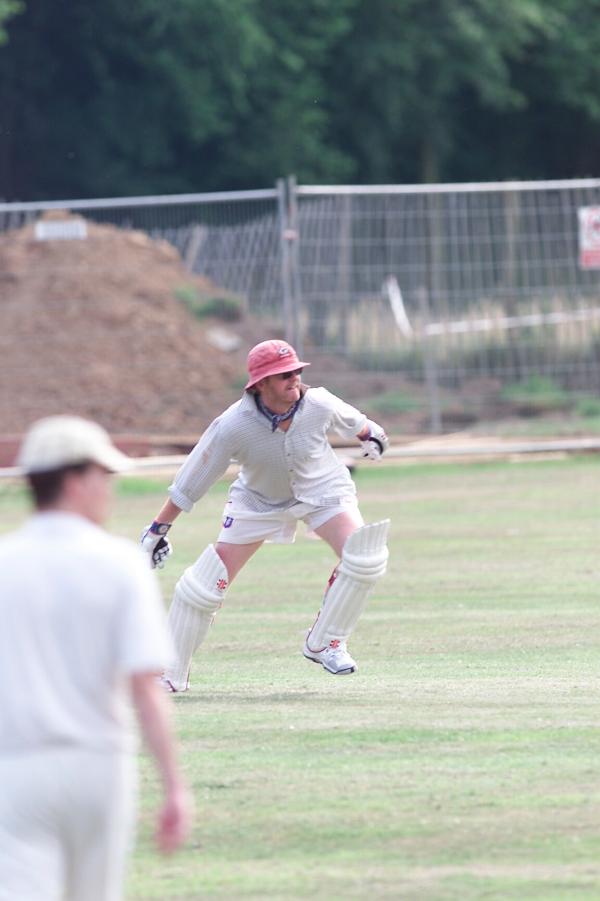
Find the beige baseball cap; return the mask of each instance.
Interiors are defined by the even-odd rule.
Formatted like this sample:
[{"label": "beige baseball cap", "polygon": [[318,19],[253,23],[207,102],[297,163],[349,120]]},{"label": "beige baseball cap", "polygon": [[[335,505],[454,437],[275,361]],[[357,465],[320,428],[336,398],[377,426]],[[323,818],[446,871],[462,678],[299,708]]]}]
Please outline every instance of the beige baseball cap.
[{"label": "beige baseball cap", "polygon": [[95,463],[112,472],[121,472],[131,466],[131,460],[113,445],[108,433],[97,423],[75,416],[60,415],[43,418],[33,423],[24,437],[16,462],[25,474],[39,473],[87,462]]}]

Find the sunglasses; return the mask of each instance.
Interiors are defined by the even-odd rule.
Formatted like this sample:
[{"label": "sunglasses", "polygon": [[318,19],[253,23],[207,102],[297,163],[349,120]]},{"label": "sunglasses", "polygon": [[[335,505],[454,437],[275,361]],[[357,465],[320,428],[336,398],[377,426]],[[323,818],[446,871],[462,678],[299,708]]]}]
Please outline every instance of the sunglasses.
[{"label": "sunglasses", "polygon": [[289,380],[295,376],[301,375],[304,369],[302,368],[296,370],[279,374],[280,380]]}]

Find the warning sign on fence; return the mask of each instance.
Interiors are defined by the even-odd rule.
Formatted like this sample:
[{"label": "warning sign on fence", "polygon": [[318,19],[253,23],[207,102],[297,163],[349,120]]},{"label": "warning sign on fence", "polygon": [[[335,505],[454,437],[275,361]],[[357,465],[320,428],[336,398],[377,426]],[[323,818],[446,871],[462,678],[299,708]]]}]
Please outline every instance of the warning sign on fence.
[{"label": "warning sign on fence", "polygon": [[579,255],[580,267],[584,269],[600,269],[600,206],[579,208],[578,212],[579,222]]}]

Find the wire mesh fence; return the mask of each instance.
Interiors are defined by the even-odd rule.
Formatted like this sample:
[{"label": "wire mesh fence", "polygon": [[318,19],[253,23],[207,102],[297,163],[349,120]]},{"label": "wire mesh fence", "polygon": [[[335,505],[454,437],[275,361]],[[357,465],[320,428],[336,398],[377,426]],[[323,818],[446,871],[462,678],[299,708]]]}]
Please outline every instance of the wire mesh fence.
[{"label": "wire mesh fence", "polygon": [[112,225],[120,229],[142,231],[155,240],[166,240],[177,249],[189,270],[206,276],[219,288],[239,295],[247,301],[250,310],[258,314],[275,310],[279,313],[281,304],[280,221],[277,189],[254,191],[148,197],[136,197],[92,200],[68,200],[52,202],[0,204],[0,235],[23,228],[50,212],[68,211],[79,214],[92,222]]},{"label": "wire mesh fence", "polygon": [[20,433],[32,419],[51,413],[75,412],[89,415],[120,434],[193,434],[235,398],[244,368],[231,335],[214,327],[214,313],[228,308],[232,314],[281,321],[280,233],[277,190],[265,191],[172,197],[111,199],[0,205],[0,306],[3,326],[0,332],[0,436]]},{"label": "wire mesh fence", "polygon": [[[535,382],[559,393],[597,393],[600,388],[600,271],[597,267],[600,232],[600,180],[420,186],[297,187],[297,223],[303,335],[325,354],[336,352],[365,372],[392,372],[426,386],[433,430],[443,426],[440,392],[469,386],[471,402],[479,411],[506,387]],[[585,260],[581,242],[581,211],[591,214],[593,252]]]},{"label": "wire mesh fence", "polygon": [[[600,249],[585,257],[581,241],[582,211],[592,211],[591,241],[600,240],[600,180],[416,186],[298,186],[291,177],[269,190],[198,195],[48,202],[36,204],[0,204],[0,242],[52,211],[69,210],[88,221],[142,233],[175,246],[188,271],[205,277],[215,288],[217,298],[235,295],[253,317],[264,317],[318,363],[338,359],[351,371],[382,373],[423,387],[434,429],[442,427],[439,392],[479,381],[483,403],[490,381],[505,385],[537,377],[552,380],[562,391],[595,393],[600,389],[600,267]],[[35,366],[34,355],[23,346],[23,357]],[[3,370],[2,382],[9,386],[11,373]]]},{"label": "wire mesh fence", "polygon": [[[345,354],[368,357],[375,366],[415,369],[416,350],[426,336],[435,341],[440,377],[457,382],[469,371],[501,377],[520,377],[543,370],[571,382],[598,385],[598,357],[588,352],[600,334],[600,269],[583,269],[579,262],[578,209],[600,205],[600,181],[572,182],[370,188],[298,188],[302,298],[306,331],[317,344],[332,345]],[[402,329],[395,318],[385,283],[391,276],[398,284],[409,329]]]}]

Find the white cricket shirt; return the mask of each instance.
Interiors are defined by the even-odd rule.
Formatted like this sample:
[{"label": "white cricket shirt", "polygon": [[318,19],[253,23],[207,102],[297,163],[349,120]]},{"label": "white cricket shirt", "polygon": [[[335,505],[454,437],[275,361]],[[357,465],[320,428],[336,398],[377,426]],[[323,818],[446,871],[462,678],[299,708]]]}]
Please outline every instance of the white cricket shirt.
[{"label": "white cricket shirt", "polygon": [[298,501],[318,506],[331,506],[339,503],[340,499],[355,496],[356,490],[347,468],[338,458],[327,439],[329,429],[345,438],[353,439],[361,432],[367,421],[367,416],[320,386],[307,389],[287,431],[277,428],[274,432],[269,421],[258,409],[253,395],[247,393],[211,423],[180,469],[169,489],[170,498],[182,510],[189,511],[215,481],[223,475],[231,461],[240,463],[241,469],[230,490],[230,497],[245,508],[258,512],[266,512],[275,508],[284,509]]},{"label": "white cricket shirt", "polygon": [[171,658],[171,645],[157,582],[142,551],[133,543],[111,535],[80,516],[61,512],[36,513],[22,529],[0,539],[0,755],[54,747],[83,747],[94,750],[124,749],[131,746],[128,676],[138,672],[160,672]]}]

